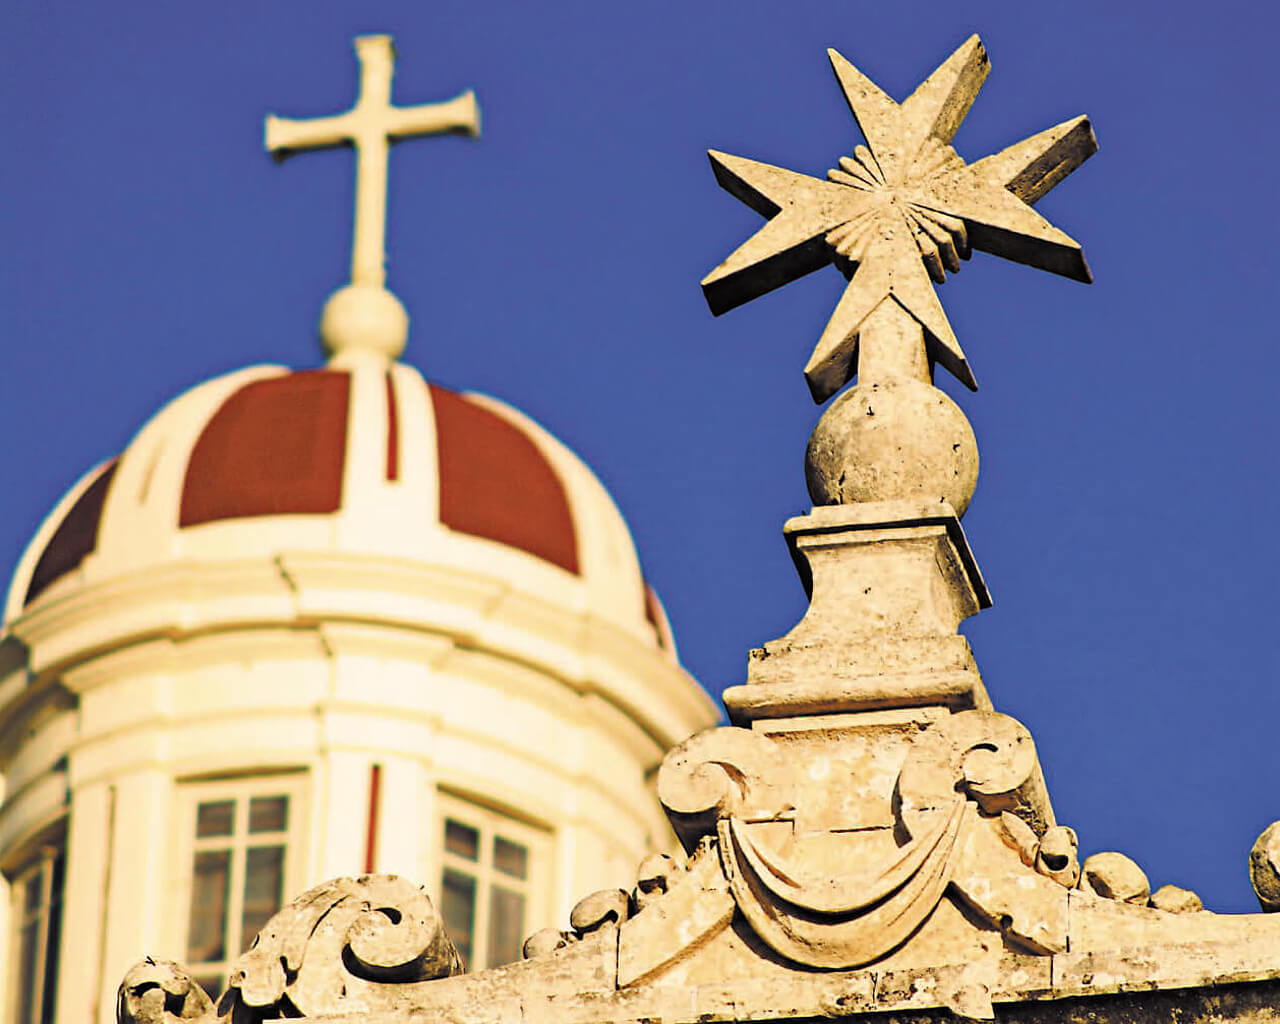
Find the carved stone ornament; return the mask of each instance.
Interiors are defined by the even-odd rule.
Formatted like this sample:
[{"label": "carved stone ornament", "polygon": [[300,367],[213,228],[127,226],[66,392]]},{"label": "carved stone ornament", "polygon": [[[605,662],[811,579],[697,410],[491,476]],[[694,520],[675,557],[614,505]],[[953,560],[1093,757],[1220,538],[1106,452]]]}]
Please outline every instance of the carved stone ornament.
[{"label": "carved stone ornament", "polygon": [[[802,834],[795,828],[799,784],[778,743],[756,732],[731,726],[703,732],[670,753],[659,774],[659,793],[688,849],[707,837],[717,845],[721,867],[739,912],[762,942],[787,960],[810,967],[847,968],[873,962],[905,941],[935,909],[949,885],[978,913],[1034,951],[1047,952],[1065,948],[1066,894],[1064,886],[1038,873],[1005,838],[1008,816],[1037,838],[1054,824],[1031,736],[1016,720],[992,711],[974,710],[945,717],[915,737],[897,778],[894,811],[903,840],[896,850],[872,861],[865,854],[865,834],[854,828]],[[858,866],[833,873],[832,863]]]},{"label": "carved stone ornament", "polygon": [[935,908],[952,874],[957,839],[964,819],[965,801],[957,796],[920,837],[911,841],[894,858],[842,876],[827,877],[823,871],[806,871],[802,852],[793,862],[771,854],[766,844],[753,839],[748,826],[733,816],[718,823],[721,858],[737,906],[758,936],[771,948],[793,962],[815,967],[844,968],[871,962],[903,942]]},{"label": "carved stone ornament", "polygon": [[182,967],[171,962],[147,959],[133,966],[119,989],[117,1024],[173,1024],[180,1020],[249,1022],[276,1018],[388,1010],[399,1004],[404,985],[461,974],[461,960],[424,888],[392,875],[370,875],[329,881],[306,892],[273,916],[232,970],[227,988],[214,1007]]},{"label": "carved stone ornament", "polygon": [[686,851],[692,851],[703,836],[714,832],[718,821],[730,815],[748,821],[784,819],[794,807],[792,771],[782,752],[777,746],[749,730],[727,727],[702,731],[671,750],[665,757],[658,778],[658,795]]},{"label": "carved stone ornament", "polygon": [[169,960],[156,960],[148,956],[134,965],[127,973],[118,990],[117,999],[117,1020],[122,1024],[160,1024],[167,1021],[193,1021],[215,1016],[212,1002],[201,986],[195,982],[179,964]]}]

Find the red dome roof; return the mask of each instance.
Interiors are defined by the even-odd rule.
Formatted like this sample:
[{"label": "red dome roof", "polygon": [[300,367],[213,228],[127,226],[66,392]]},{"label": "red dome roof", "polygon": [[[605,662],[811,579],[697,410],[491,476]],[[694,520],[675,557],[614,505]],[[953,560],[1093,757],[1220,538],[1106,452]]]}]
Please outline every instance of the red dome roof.
[{"label": "red dome roof", "polygon": [[187,527],[219,520],[263,515],[332,513],[341,507],[350,387],[349,373],[316,369],[245,384],[222,403],[199,436],[190,454],[181,499],[179,526]]},{"label": "red dome roof", "polygon": [[[234,392],[213,415],[192,448],[183,486],[179,526],[187,527],[220,520],[267,515],[332,513],[341,508],[351,379],[347,371],[317,370],[254,381]],[[441,521],[452,529],[519,548],[575,574],[580,569],[573,519],[563,483],[534,442],[510,422],[466,397],[436,385],[428,385],[436,422]],[[387,427],[386,480],[399,478],[399,421],[394,383],[387,374]]]},{"label": "red dome roof", "polygon": [[28,604],[57,579],[73,570],[95,549],[104,502],[119,461],[113,459],[98,471],[96,475],[75,501],[46,544],[34,568],[25,594],[24,603]]},{"label": "red dome roof", "polygon": [[576,575],[580,571],[573,518],[562,481],[531,439],[509,422],[462,396],[435,385],[428,385],[436,421],[440,486],[439,513],[441,521],[452,529],[493,540],[527,551]]},{"label": "red dome roof", "polygon": [[387,369],[368,365],[301,371],[269,366],[247,368],[206,382],[175,398],[146,425],[118,458],[87,475],[43,525],[15,573],[5,612],[10,620],[45,597],[71,596],[73,577],[85,585],[130,577],[160,581],[170,566],[196,572],[263,557],[275,560],[333,555],[335,568],[365,557],[380,572],[413,566],[493,580],[538,601],[589,614],[649,637],[675,657],[668,624],[657,597],[646,587],[626,522],[590,468],[542,427],[499,400],[429,384],[414,368],[396,363]]}]

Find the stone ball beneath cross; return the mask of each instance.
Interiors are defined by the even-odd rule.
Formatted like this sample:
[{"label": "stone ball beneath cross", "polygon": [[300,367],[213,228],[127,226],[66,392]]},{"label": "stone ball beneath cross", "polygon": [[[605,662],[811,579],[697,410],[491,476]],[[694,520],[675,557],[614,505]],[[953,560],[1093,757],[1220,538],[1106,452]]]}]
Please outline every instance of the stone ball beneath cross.
[{"label": "stone ball beneath cross", "polygon": [[383,358],[389,363],[397,359],[403,351],[407,340],[409,321],[407,311],[395,295],[383,287],[367,284],[352,284],[339,289],[327,299],[321,315],[319,331],[325,351],[329,354],[333,365],[342,365],[345,357],[358,357],[372,355]]},{"label": "stone ball beneath cross", "polygon": [[838,397],[819,421],[809,439],[804,465],[809,493],[816,506],[894,500],[944,501],[962,516],[976,488],[979,460],[976,439],[967,418],[948,395],[926,383],[905,377],[892,377],[876,381],[861,382]]}]

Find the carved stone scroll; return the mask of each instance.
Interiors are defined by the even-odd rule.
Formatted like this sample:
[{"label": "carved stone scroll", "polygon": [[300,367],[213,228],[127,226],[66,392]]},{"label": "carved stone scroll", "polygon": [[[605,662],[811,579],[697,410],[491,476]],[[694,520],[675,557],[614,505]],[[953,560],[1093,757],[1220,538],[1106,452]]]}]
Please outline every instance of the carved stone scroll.
[{"label": "carved stone scroll", "polygon": [[951,882],[954,890],[981,916],[1029,949],[1046,954],[1067,948],[1067,888],[1029,867],[1026,839],[1018,839],[1019,821],[1037,838],[1055,825],[1034,745],[1026,729],[1013,718],[993,711],[971,710],[946,717],[916,738],[899,775],[896,798],[900,820],[911,836],[921,835],[931,820],[931,812],[962,791],[975,800],[983,815],[973,816],[958,844]]},{"label": "carved stone scroll", "polygon": [[658,795],[685,850],[691,853],[702,836],[714,834],[719,820],[730,815],[746,820],[775,820],[787,816],[794,807],[794,788],[791,767],[775,743],[750,730],[733,727],[719,727],[698,733],[667,753],[658,776]]},{"label": "carved stone scroll", "polygon": [[255,1018],[365,1011],[392,1006],[397,985],[462,974],[461,960],[425,890],[397,876],[373,875],[333,880],[309,890],[271,918],[247,953],[240,958],[231,974],[228,991],[218,1003],[218,1013],[225,1017],[241,1006]]},{"label": "carved stone scroll", "polygon": [[917,737],[900,774],[897,786],[898,808],[904,824],[913,835],[918,814],[948,804],[960,784],[988,815],[1011,813],[1025,821],[1039,837],[1055,822],[1032,738],[1024,726],[1011,717],[989,710],[970,710],[951,715]]}]

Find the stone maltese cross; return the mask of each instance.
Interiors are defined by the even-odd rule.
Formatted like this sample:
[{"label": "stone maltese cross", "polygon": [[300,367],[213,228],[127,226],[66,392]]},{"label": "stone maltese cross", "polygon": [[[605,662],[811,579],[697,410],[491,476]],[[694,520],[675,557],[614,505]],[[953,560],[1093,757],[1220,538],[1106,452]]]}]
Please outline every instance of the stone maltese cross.
[{"label": "stone maltese cross", "polygon": [[931,284],[956,271],[974,248],[1085,282],[1092,280],[1079,245],[1030,207],[1098,149],[1088,119],[1082,116],[1062,123],[970,165],[949,145],[991,67],[983,45],[975,34],[899,105],[836,51],[828,51],[835,74],[867,145],[859,145],[822,179],[713,150],[709,155],[720,186],[770,220],[701,282],[709,306],[716,316],[831,262],[850,280],[804,371],[815,402],[824,402],[857,373],[859,335],[873,315],[906,312],[923,330],[928,359],[940,363],[971,389],[977,384]]}]

